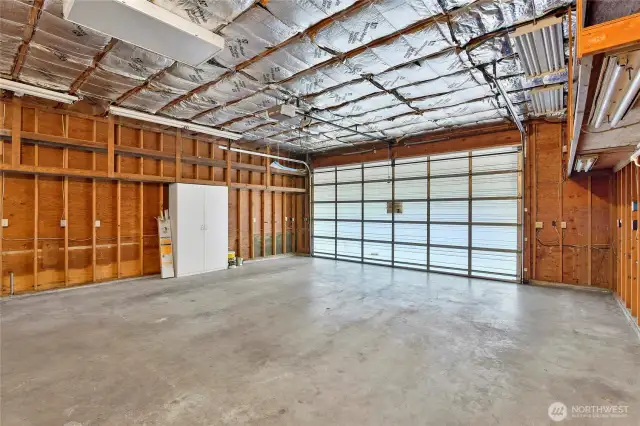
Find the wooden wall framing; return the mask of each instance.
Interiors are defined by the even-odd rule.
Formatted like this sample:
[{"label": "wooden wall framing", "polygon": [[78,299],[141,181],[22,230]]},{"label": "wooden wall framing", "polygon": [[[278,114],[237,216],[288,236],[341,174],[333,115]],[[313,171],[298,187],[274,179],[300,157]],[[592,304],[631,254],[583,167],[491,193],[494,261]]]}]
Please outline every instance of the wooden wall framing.
[{"label": "wooden wall framing", "polygon": [[[0,216],[8,221],[8,227],[0,227],[0,268],[2,295],[10,294],[9,274],[14,273],[14,294],[159,273],[156,215],[168,206],[168,184],[174,182],[230,186],[229,249],[247,258],[270,255],[254,248],[255,241],[276,240],[276,235],[286,242],[286,226],[282,220],[273,220],[272,209],[277,207],[282,216],[291,216],[290,207],[305,200],[307,173],[272,170],[264,158],[217,149],[217,145],[228,145],[227,141],[181,131],[150,128],[108,117],[96,117],[22,103],[19,98],[0,101],[2,120],[0,128]],[[260,205],[260,194],[270,202]],[[269,221],[257,222],[268,215]],[[282,203],[276,207],[272,199]]]},{"label": "wooden wall framing", "polygon": [[615,229],[616,245],[615,255],[616,275],[614,291],[621,302],[640,325],[640,246],[639,233],[637,224],[640,220],[640,215],[637,209],[633,212],[632,203],[637,203],[640,199],[640,171],[638,167],[631,163],[615,174],[615,185],[612,189],[616,195],[614,223]]},{"label": "wooden wall framing", "polygon": [[[525,217],[525,278],[531,281],[569,284],[614,289],[612,204],[614,200],[611,189],[614,177],[611,172],[575,173],[568,179],[565,172],[569,153],[564,151],[566,126],[560,123],[537,122],[529,125],[525,177],[525,206],[527,210]],[[536,229],[536,222],[542,222],[542,228]]]}]

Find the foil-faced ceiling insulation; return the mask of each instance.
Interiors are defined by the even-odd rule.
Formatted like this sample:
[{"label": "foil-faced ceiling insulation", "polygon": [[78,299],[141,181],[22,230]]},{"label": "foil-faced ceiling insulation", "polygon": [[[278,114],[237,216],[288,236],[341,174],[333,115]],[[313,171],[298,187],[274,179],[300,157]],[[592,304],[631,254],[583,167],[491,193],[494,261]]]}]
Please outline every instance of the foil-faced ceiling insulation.
[{"label": "foil-faced ceiling insulation", "polygon": [[[19,81],[55,90],[75,93],[94,103],[113,104],[243,133],[245,139],[267,144],[276,142],[293,151],[312,152],[379,139],[399,138],[440,129],[508,121],[510,117],[505,101],[492,80],[498,79],[522,120],[536,115],[531,90],[556,84],[558,105],[563,108],[567,79],[566,65],[560,71],[528,78],[509,34],[517,27],[572,4],[572,0],[376,0],[360,2],[353,0],[272,0],[260,3],[253,0],[151,0],[157,5],[224,37],[226,47],[207,63],[194,68],[62,19],[62,0],[44,0],[17,77]],[[12,78],[34,5],[32,0],[0,0],[0,75]],[[306,120],[302,117],[276,122],[266,116],[265,110],[286,102],[293,102],[318,119]],[[568,51],[566,14],[563,26],[565,64]],[[544,115],[563,115],[564,108]]]}]

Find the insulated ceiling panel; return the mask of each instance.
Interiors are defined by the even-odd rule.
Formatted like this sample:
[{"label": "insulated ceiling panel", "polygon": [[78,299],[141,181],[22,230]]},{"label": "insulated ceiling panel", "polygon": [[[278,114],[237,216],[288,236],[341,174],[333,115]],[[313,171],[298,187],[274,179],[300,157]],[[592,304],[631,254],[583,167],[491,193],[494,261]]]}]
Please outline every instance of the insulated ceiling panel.
[{"label": "insulated ceiling panel", "polygon": [[279,49],[247,67],[243,71],[262,83],[275,83],[291,77],[313,66],[332,58],[330,54],[316,45],[307,37],[302,37],[291,42]]},{"label": "insulated ceiling panel", "polygon": [[436,78],[457,73],[469,69],[472,65],[465,51],[458,52],[455,48],[412,63],[374,76],[374,80],[386,89],[392,89],[397,87],[419,82],[436,79]]},{"label": "insulated ceiling panel", "polygon": [[354,69],[358,74],[377,74],[396,66],[414,61],[420,58],[428,56],[454,46],[448,26],[445,22],[435,21],[414,32],[399,36],[388,42],[380,45],[368,48],[360,54],[347,60],[347,65]]},{"label": "insulated ceiling panel", "polygon": [[291,28],[293,28],[297,31],[303,31],[322,20],[342,12],[356,2],[356,0],[271,0],[265,4],[268,10],[281,21]]},{"label": "insulated ceiling panel", "polygon": [[338,87],[306,99],[310,103],[317,108],[325,108],[342,104],[346,102],[354,100],[379,91],[379,89],[366,80],[362,80]]},{"label": "insulated ceiling panel", "polygon": [[395,90],[406,99],[410,99],[436,95],[452,92],[464,89],[468,89],[480,86],[487,83],[482,74],[475,70],[473,71],[466,71],[448,76],[441,77],[437,79],[421,83],[400,87]]},{"label": "insulated ceiling panel", "polygon": [[296,30],[286,25],[262,7],[254,6],[235,20],[220,32],[225,40],[225,48],[214,57],[220,64],[231,68],[263,52],[269,48],[283,42],[296,34]]},{"label": "insulated ceiling panel", "polygon": [[378,0],[364,6],[352,13],[341,16],[319,31],[316,37],[316,43],[337,52],[346,52],[398,31],[422,20],[441,14],[443,11],[437,0]]},{"label": "insulated ceiling panel", "polygon": [[149,0],[157,5],[165,9],[202,27],[213,31],[230,22],[245,10],[254,4],[254,0]]},{"label": "insulated ceiling panel", "polygon": [[[498,78],[522,119],[535,115],[531,89],[560,84],[557,93],[566,92],[567,70],[531,78],[526,77],[522,61],[510,41],[510,35],[519,27],[554,10],[564,10],[570,0],[293,0],[271,0],[263,3],[250,0],[153,0],[158,5],[226,38],[226,47],[209,62],[194,68],[63,20],[61,0],[45,0],[39,15],[30,0],[2,0],[0,23],[0,73],[31,84],[80,95],[94,105],[112,104],[246,133],[246,138],[261,143],[281,143],[295,150],[317,150],[360,143],[372,138],[396,138],[439,129],[503,121],[508,117],[503,100],[493,82]],[[271,122],[263,115],[264,110],[289,101],[314,120],[300,116],[280,122]],[[568,53],[566,15],[563,19],[563,60]],[[33,37],[29,37],[29,19],[34,21]]]}]

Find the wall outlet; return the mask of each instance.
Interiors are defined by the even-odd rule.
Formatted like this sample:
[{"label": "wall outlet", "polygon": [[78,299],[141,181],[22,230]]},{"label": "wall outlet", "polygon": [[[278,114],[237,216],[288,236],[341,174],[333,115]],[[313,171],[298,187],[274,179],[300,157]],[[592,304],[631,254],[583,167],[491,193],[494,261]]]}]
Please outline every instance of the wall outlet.
[{"label": "wall outlet", "polygon": [[95,228],[100,228],[101,225],[101,221],[100,220],[96,220],[95,223]]},{"label": "wall outlet", "polygon": [[567,223],[563,221],[562,223],[561,221],[561,227],[562,229],[566,229],[567,227]]},{"label": "wall outlet", "polygon": [[9,222],[8,219],[4,218],[2,220],[2,227],[6,228],[7,227],[9,226]]},{"label": "wall outlet", "polygon": [[67,225],[67,220],[65,219],[61,219],[60,222],[60,226],[61,228],[65,228]]},{"label": "wall outlet", "polygon": [[535,222],[535,228],[538,229],[542,229],[543,227],[543,222]]}]

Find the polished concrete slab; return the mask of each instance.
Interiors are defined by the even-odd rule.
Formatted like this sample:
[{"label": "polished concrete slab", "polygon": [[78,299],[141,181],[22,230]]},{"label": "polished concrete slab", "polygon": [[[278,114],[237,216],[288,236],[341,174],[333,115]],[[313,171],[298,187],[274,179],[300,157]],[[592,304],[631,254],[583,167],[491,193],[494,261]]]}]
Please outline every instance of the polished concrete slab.
[{"label": "polished concrete slab", "polygon": [[627,406],[625,417],[598,419],[567,417],[567,424],[640,425],[640,342],[610,294],[527,286],[319,259],[288,258],[245,265],[235,270],[176,280],[150,279],[104,285],[1,301],[2,425],[82,426],[113,425],[526,425],[550,424],[548,405],[557,401],[568,406]]}]

